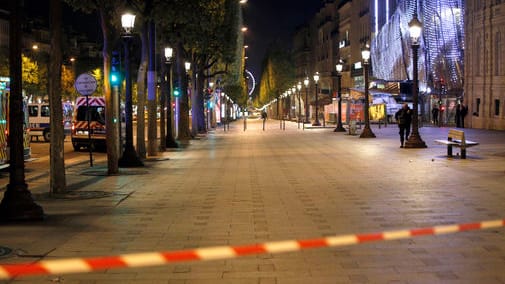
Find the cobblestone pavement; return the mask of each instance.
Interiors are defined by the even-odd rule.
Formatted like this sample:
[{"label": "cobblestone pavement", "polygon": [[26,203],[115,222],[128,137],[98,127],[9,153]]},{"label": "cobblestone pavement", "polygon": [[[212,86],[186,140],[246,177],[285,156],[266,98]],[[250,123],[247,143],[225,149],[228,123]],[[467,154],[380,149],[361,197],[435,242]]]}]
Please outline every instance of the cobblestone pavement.
[{"label": "cobblestone pavement", "polygon": [[[242,121],[233,122],[228,132],[220,128],[192,141],[183,149],[169,151],[147,160],[144,168],[122,169],[119,176],[105,176],[105,161],[97,161],[97,167],[90,168],[83,164],[70,168],[67,173],[67,182],[72,191],[56,198],[48,196],[47,180],[43,178],[29,182],[29,187],[38,203],[43,206],[48,218],[42,222],[1,225],[0,248],[0,263],[32,262],[73,257],[106,256],[126,253],[176,250],[225,245],[242,245],[272,241],[314,238],[333,235],[362,233],[499,219],[505,218],[505,132],[465,129],[467,139],[482,143],[468,150],[466,159],[446,157],[446,146],[434,144],[434,139],[446,139],[449,128],[422,127],[419,132],[429,148],[423,149],[401,149],[396,125],[373,127],[376,139],[363,139],[343,133],[334,133],[332,128],[298,129],[296,122],[286,122],[286,130],[280,130],[278,121],[268,119],[266,131],[262,131],[260,120],[249,120],[245,132]],[[505,283],[505,229],[493,229],[438,236],[432,236],[335,248],[327,248],[280,254],[269,254],[225,260],[173,264],[156,267],[100,271],[86,274],[56,275],[18,279],[11,282],[42,283],[267,283]]]}]

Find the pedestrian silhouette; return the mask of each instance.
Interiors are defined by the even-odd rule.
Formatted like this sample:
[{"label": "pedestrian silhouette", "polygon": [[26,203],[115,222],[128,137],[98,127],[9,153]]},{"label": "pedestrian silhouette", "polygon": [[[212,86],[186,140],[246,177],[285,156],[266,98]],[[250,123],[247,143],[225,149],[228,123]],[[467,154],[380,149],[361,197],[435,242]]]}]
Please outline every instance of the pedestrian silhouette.
[{"label": "pedestrian silhouette", "polygon": [[410,128],[412,117],[412,112],[411,110],[406,103],[404,103],[402,108],[396,112],[395,117],[399,127],[399,131],[401,146],[399,147],[403,149],[405,140],[409,138],[410,132]]},{"label": "pedestrian silhouette", "polygon": [[261,113],[261,117],[263,121],[263,132],[265,129],[265,125],[267,117],[267,113],[264,109]]},{"label": "pedestrian silhouette", "polygon": [[433,124],[437,126],[439,126],[439,118],[438,120],[439,114],[439,107],[438,109],[437,105],[433,105],[432,112],[432,116]]}]

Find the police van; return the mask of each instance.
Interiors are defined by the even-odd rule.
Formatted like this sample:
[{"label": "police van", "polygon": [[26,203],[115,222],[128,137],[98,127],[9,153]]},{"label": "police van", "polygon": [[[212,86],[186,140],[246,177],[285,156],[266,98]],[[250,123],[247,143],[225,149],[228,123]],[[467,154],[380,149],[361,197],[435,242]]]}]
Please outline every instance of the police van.
[{"label": "police van", "polygon": [[[36,137],[38,141],[41,136],[45,142],[49,142],[51,137],[50,130],[50,105],[46,102],[41,103],[28,103],[28,125],[30,136],[30,141],[34,137]],[[73,111],[73,105],[69,102],[63,102],[62,105],[63,117],[64,131],[64,135],[70,135],[70,127]]]},{"label": "police van", "polygon": [[92,149],[101,148],[106,150],[106,138],[105,115],[105,97],[95,97],[89,96],[87,102],[86,97],[78,97],[75,104],[74,118],[72,124],[71,137],[72,145],[75,151],[79,151],[81,147],[92,147]]},{"label": "police van", "polygon": [[38,141],[38,139],[42,136],[45,142],[50,142],[50,108],[49,103],[29,103],[28,108],[29,130],[30,138],[36,137]]}]

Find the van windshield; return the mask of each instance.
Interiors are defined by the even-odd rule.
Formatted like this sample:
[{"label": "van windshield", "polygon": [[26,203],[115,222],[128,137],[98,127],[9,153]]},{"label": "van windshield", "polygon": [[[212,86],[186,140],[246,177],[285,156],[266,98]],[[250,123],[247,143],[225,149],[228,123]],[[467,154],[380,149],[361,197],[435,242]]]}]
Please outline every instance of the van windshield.
[{"label": "van windshield", "polygon": [[88,121],[88,116],[90,121],[96,121],[102,124],[105,124],[105,108],[102,106],[89,106],[89,112],[87,106],[80,106],[77,110],[76,120],[79,121]]}]

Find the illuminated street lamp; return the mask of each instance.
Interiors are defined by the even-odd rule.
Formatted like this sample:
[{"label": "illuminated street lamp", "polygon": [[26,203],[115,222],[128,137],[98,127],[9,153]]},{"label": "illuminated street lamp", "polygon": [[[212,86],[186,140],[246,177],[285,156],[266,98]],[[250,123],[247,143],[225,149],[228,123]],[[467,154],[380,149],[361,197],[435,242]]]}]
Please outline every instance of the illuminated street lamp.
[{"label": "illuminated street lamp", "polygon": [[337,125],[335,129],[334,128],[334,132],[343,132],[347,131],[343,128],[342,123],[342,108],[341,79],[342,75],[341,73],[343,69],[343,63],[341,59],[340,58],[337,64],[336,63],[337,81],[337,92],[338,108],[338,112]]},{"label": "illuminated street lamp", "polygon": [[360,136],[360,138],[374,138],[376,137],[374,133],[372,131],[370,127],[369,114],[369,85],[368,87],[369,81],[369,67],[370,51],[368,43],[362,51],[363,67],[364,73],[365,95],[365,106],[364,111],[365,125],[363,130]]},{"label": "illuminated street lamp", "polygon": [[427,146],[420,136],[418,128],[418,94],[419,90],[418,85],[418,59],[419,39],[421,35],[422,30],[422,26],[421,22],[417,19],[417,12],[415,12],[412,19],[409,23],[409,29],[411,40],[411,45],[413,53],[413,112],[412,127],[412,131],[405,144],[405,148],[427,148]]},{"label": "illuminated street lamp", "polygon": [[319,126],[321,125],[318,118],[319,105],[318,102],[318,82],[320,78],[319,74],[317,71],[313,76],[313,78],[315,82],[315,122],[311,125],[315,126]]},{"label": "illuminated street lamp", "polygon": [[125,142],[123,156],[119,159],[118,163],[120,167],[137,167],[144,166],[142,162],[137,155],[133,145],[133,134],[132,111],[132,82],[130,68],[130,60],[129,56],[130,48],[130,42],[133,36],[132,33],[135,19],[135,15],[129,14],[123,14],[121,20],[122,25],[124,32],[122,35],[124,45],[125,67],[124,65],[125,79]]},{"label": "illuminated street lamp", "polygon": [[176,142],[172,132],[172,118],[171,87],[171,74],[173,54],[173,48],[169,47],[165,47],[164,52],[166,68],[166,78],[165,76],[167,92],[166,101],[166,108],[167,106],[166,117],[167,120],[166,125],[166,135],[165,144],[166,148],[177,148],[180,146]]},{"label": "illuminated street lamp", "polygon": [[304,78],[304,85],[306,90],[305,107],[305,119],[304,123],[310,123],[309,118],[309,114],[308,97],[308,93],[309,79],[307,76],[305,80]]}]

